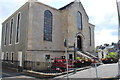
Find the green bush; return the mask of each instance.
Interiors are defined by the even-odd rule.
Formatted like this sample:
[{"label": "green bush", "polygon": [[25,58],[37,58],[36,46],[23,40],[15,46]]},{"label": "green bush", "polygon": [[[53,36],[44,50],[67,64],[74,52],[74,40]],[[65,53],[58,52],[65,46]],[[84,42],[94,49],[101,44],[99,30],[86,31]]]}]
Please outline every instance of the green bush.
[{"label": "green bush", "polygon": [[115,52],[110,52],[109,54],[104,57],[106,58],[116,58],[117,56]]},{"label": "green bush", "polygon": [[81,57],[76,57],[76,60],[79,60],[80,58]]}]

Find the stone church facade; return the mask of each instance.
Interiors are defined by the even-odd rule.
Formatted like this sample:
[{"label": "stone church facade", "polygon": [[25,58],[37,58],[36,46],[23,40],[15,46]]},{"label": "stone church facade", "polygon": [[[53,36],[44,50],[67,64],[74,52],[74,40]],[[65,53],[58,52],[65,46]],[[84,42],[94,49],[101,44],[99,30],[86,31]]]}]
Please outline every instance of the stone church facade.
[{"label": "stone church facade", "polygon": [[[93,53],[94,47],[94,28],[95,26],[93,24],[89,23],[89,19],[80,1],[76,2],[77,1],[74,1],[67,5],[59,9],[56,9],[47,5],[41,3],[36,1],[31,1],[26,3],[14,13],[7,19],[3,22],[2,31],[2,57],[4,64],[14,67],[22,66],[23,68],[37,70],[42,70],[46,69],[49,64],[50,58],[65,56],[64,42],[65,38],[67,42],[67,46],[73,46],[75,43],[75,47],[80,51]],[[68,52],[68,58],[74,59],[74,53],[73,48],[67,48]]]}]

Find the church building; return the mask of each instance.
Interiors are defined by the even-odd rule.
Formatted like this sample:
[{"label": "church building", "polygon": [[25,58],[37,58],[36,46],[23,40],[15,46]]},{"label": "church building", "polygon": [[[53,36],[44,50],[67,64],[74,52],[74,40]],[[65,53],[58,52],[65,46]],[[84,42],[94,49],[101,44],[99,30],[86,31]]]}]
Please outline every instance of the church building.
[{"label": "church building", "polygon": [[[1,41],[2,49],[2,54],[3,64],[5,64],[12,67],[18,68],[18,66],[20,66],[24,69],[41,70],[45,70],[49,64],[50,59],[53,58],[57,57],[66,56],[64,42],[66,39],[67,45],[68,58],[74,60],[74,49],[69,47],[70,46],[74,46],[75,44],[75,48],[80,52],[88,52],[92,54],[93,54],[94,50],[94,31],[95,25],[89,23],[89,18],[82,4],[79,0],[76,0],[63,7],[59,9],[54,8],[42,3],[35,0],[31,0],[27,2],[9,17],[2,23],[2,43]],[[76,55],[77,57],[77,52]]]}]

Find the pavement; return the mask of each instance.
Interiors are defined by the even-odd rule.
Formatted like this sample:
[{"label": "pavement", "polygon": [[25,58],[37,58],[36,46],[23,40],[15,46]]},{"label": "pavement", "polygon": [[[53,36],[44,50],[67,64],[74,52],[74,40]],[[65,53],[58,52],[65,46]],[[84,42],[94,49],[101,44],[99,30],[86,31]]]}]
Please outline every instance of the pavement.
[{"label": "pavement", "polygon": [[[66,72],[58,73],[46,73],[38,72],[27,70],[28,71],[24,71],[24,73],[30,76],[33,76],[34,74],[34,77],[38,77],[39,79],[39,77],[46,78],[52,78],[58,76],[64,75],[68,73]],[[85,67],[76,69],[78,71],[80,71],[91,68],[91,66],[89,66]],[[70,69],[72,70],[69,70],[68,74],[69,73],[74,73],[74,69]]]},{"label": "pavement", "polygon": [[2,68],[2,80],[20,80],[18,79],[23,80],[29,79],[27,80],[31,79],[35,79],[35,77],[27,75],[22,72],[18,72],[17,70],[13,69],[6,68]]},{"label": "pavement", "polygon": [[[118,64],[116,63],[112,64],[104,64],[97,67],[98,68],[92,67],[92,68],[77,72],[74,74],[72,73],[67,76],[70,78],[104,78],[102,79],[112,78],[116,77],[118,74]],[[67,78],[66,75],[62,75],[60,76],[54,78]]]},{"label": "pavement", "polygon": [[[104,64],[97,67],[98,68],[88,66],[88,67],[81,68],[77,69],[77,71],[75,74],[74,70],[70,70],[68,75],[69,79],[69,80],[72,79],[81,79],[79,80],[84,79],[82,80],[89,79],[87,80],[93,79],[91,80],[95,79],[93,80],[100,78],[102,78],[104,80],[112,80],[107,78],[111,78],[111,77],[113,78],[117,76],[118,74],[118,64],[116,63],[113,64]],[[8,78],[12,80],[20,80],[18,79],[23,80],[27,80],[25,79],[31,80],[44,79],[48,78],[53,79],[58,79],[56,80],[60,79],[64,79],[68,78],[66,76],[66,72],[60,73],[47,73],[37,72],[29,70],[25,70],[21,73],[22,72],[17,72],[14,68],[13,70],[5,69],[3,67],[2,77],[4,78],[1,80],[7,80],[7,78]],[[12,69],[11,67],[10,69]],[[51,76],[53,77],[50,77]]]},{"label": "pavement", "polygon": [[[2,71],[2,77],[3,79],[1,80],[6,79],[41,79],[52,78],[56,76],[59,76],[67,74],[65,73],[67,72],[57,73],[46,73],[38,72],[30,70],[23,70],[23,72],[18,72],[18,70],[14,68],[5,67],[7,68],[4,67]],[[82,68],[80,68],[77,69],[77,71],[85,70],[86,69],[90,68],[90,66]],[[70,70],[69,73],[73,73],[74,71],[75,70]]]}]

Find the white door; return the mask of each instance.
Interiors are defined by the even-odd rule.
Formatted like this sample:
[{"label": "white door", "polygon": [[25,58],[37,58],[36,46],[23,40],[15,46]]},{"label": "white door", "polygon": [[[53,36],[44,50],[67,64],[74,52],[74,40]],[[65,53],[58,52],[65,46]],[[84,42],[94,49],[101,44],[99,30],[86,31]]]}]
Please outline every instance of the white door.
[{"label": "white door", "polygon": [[2,52],[1,59],[2,60],[4,60],[4,52]]},{"label": "white door", "polygon": [[18,56],[19,66],[22,66],[22,52],[20,52],[22,51],[18,52]]}]

